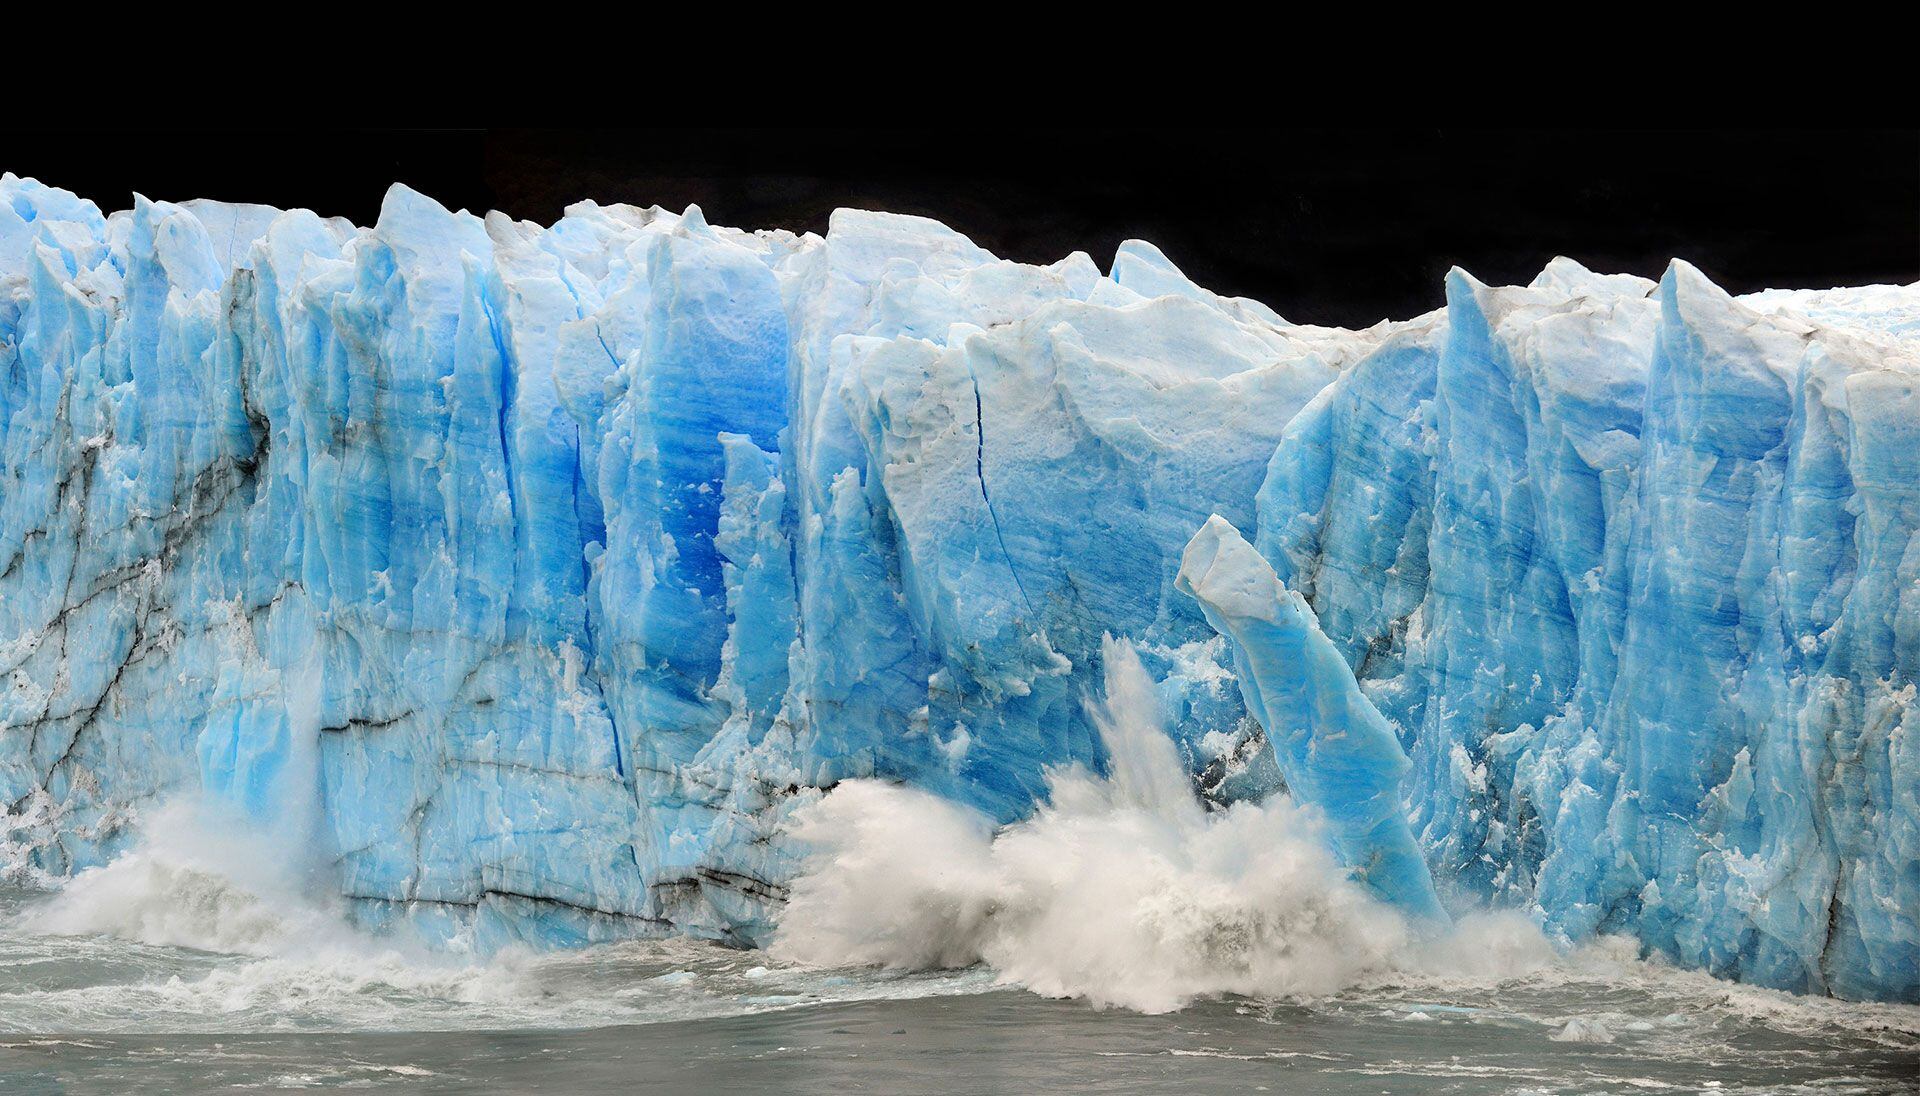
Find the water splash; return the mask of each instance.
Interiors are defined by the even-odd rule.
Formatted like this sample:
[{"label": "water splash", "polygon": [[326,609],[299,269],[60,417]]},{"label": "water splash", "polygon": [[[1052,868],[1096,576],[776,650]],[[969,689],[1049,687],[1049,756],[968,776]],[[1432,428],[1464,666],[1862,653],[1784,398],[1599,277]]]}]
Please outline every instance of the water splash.
[{"label": "water splash", "polygon": [[409,932],[404,920],[376,934],[356,926],[330,875],[280,845],[277,835],[248,827],[234,810],[197,797],[149,813],[137,844],[108,864],[81,872],[52,894],[0,890],[0,1032],[248,1032],[582,1028],[759,1013],[836,1000],[892,999],[975,990],[989,984],[984,976],[853,976],[763,967],[764,957],[687,939],[632,942],[550,954],[515,946],[482,954],[463,937],[424,939]]},{"label": "water splash", "polygon": [[80,872],[53,894],[23,912],[19,922],[30,930],[53,935],[105,935],[149,945],[193,948],[210,952],[264,956],[331,951],[365,952],[366,939],[350,927],[336,890],[314,870],[309,858],[248,826],[245,818],[196,799],[168,803],[147,817],[137,844],[107,864]]},{"label": "water splash", "polygon": [[[1005,980],[1046,995],[1083,997],[1095,1004],[1159,1013],[1214,995],[1294,996],[1332,993],[1379,971],[1442,966],[1464,951],[1420,934],[1401,915],[1356,884],[1335,860],[1315,818],[1282,796],[1208,813],[1201,806],[1163,725],[1151,679],[1130,644],[1109,638],[1104,648],[1105,696],[1093,714],[1112,763],[1104,777],[1077,766],[1050,773],[1050,802],[1029,819],[997,831],[983,816],[919,790],[870,781],[845,782],[800,817],[797,834],[815,849],[809,870],[797,883],[771,947],[775,956],[804,963],[921,969],[987,963]],[[1521,971],[1552,962],[1552,949],[1526,919],[1513,914],[1470,918],[1449,939],[1471,938],[1477,964]]]}]

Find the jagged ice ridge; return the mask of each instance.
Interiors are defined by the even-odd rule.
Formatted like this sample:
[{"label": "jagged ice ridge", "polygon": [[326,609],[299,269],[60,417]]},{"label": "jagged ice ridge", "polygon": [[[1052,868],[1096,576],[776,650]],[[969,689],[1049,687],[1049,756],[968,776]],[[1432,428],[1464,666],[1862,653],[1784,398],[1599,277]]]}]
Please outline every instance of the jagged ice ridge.
[{"label": "jagged ice ridge", "polygon": [[1053,765],[1105,763],[1088,707],[1109,633],[1135,641],[1201,794],[1219,804],[1286,790],[1324,815],[1333,849],[1377,894],[1428,920],[1483,903],[1521,905],[1568,939],[1619,931],[1678,961],[1766,986],[1920,1000],[1920,286],[1730,296],[1678,261],[1658,284],[1556,261],[1529,287],[1490,288],[1455,270],[1441,312],[1356,332],[1290,324],[1265,306],[1200,289],[1148,244],[1123,244],[1106,276],[1084,253],[1041,267],[999,260],[935,221],[842,209],[824,237],[713,228],[699,214],[580,203],[553,227],[455,212],[396,185],[373,228],[255,206],[146,202],[108,217],[73,195],[8,175],[0,189],[0,839],[20,863],[57,876],[99,863],[130,842],[140,810],[194,789],[317,850],[358,919],[558,945],[677,930],[746,944],[764,939],[803,854],[786,832],[793,813],[849,777],[905,781],[1009,822],[1031,811]]}]

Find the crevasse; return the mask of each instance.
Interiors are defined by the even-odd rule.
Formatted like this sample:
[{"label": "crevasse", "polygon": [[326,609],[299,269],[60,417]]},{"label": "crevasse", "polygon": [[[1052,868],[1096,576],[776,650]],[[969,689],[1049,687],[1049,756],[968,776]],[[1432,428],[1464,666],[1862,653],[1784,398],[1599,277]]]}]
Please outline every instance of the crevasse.
[{"label": "crevasse", "polygon": [[553,945],[679,931],[750,944],[764,939],[800,863],[791,815],[849,777],[902,781],[1011,822],[1046,794],[1049,766],[1106,763],[1090,710],[1107,634],[1133,639],[1199,789],[1222,804],[1286,789],[1325,818],[1332,847],[1377,892],[1416,912],[1519,904],[1568,939],[1618,931],[1675,960],[1766,986],[1920,1000],[1920,286],[1730,296],[1678,261],[1658,285],[1557,260],[1529,287],[1491,288],[1456,270],[1441,312],[1356,332],[1292,325],[1263,305],[1202,290],[1148,244],[1124,244],[1106,275],[1083,253],[1040,267],[999,260],[935,221],[841,210],[824,237],[713,228],[699,214],[580,203],[552,227],[457,213],[395,186],[373,228],[252,206],[146,202],[107,217],[75,196],[6,175],[0,199],[0,851],[56,877],[104,860],[128,844],[143,810],[197,791],[309,845],[363,922]]}]

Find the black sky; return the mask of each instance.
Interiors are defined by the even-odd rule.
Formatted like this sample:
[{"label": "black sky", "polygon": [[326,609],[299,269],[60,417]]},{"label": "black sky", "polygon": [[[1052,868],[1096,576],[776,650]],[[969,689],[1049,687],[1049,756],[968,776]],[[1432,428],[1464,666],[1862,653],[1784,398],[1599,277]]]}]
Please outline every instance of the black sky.
[{"label": "black sky", "polygon": [[1439,128],[1397,131],[1191,130],[858,131],[811,130],[277,132],[223,133],[0,133],[0,167],[80,192],[107,208],[124,208],[135,189],[157,200],[202,197],[304,207],[369,223],[387,183],[399,179],[450,205],[549,222],[577,198],[679,207],[698,202],[714,224],[822,231],[834,206],[864,206],[938,217],[1005,257],[1044,262],[1084,249],[1104,265],[1123,238],[1151,239],[1205,286],[1263,300],[1296,321],[1361,325],[1438,306],[1443,272],[1457,263],[1489,282],[1526,282],[1554,254],[1569,254],[1596,268],[1657,276],[1670,256],[1686,257],[1733,291],[1920,279],[1920,131],[1480,131]]}]

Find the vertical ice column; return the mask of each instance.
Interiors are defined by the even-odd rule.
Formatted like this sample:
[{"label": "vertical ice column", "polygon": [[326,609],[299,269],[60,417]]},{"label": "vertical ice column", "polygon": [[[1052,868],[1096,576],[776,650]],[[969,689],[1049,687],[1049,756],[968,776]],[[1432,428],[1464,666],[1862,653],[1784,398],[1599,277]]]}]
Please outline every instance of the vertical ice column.
[{"label": "vertical ice column", "polygon": [[1407,823],[1399,791],[1410,762],[1385,720],[1361,692],[1345,660],[1320,629],[1305,600],[1286,588],[1267,563],[1230,522],[1215,514],[1195,535],[1183,554],[1177,587],[1197,600],[1210,624],[1234,641],[1236,666],[1247,707],[1265,728],[1293,796],[1326,816],[1337,852],[1357,876],[1381,896],[1414,916],[1441,922],[1448,920]]}]

